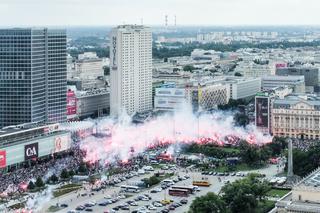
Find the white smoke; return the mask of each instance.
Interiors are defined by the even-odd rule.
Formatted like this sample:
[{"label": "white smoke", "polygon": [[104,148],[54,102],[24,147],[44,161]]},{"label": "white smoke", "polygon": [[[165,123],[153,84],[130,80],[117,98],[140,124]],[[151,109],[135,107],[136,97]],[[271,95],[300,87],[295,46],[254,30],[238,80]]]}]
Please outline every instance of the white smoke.
[{"label": "white smoke", "polygon": [[[80,145],[82,149],[86,150],[87,154],[85,160],[93,162],[100,160],[104,163],[114,162],[116,159],[125,160],[129,159],[133,153],[136,154],[143,152],[148,147],[153,145],[158,142],[168,142],[171,144],[199,142],[199,139],[205,138],[209,138],[221,145],[225,142],[225,138],[231,136],[247,140],[251,143],[261,144],[270,142],[272,138],[268,135],[266,136],[259,132],[254,125],[250,125],[245,128],[234,125],[233,113],[219,111],[208,114],[201,114],[197,116],[192,112],[191,108],[186,106],[173,114],[166,114],[155,118],[142,124],[132,124],[130,117],[126,115],[121,116],[117,121],[110,118],[101,119],[96,121],[98,129],[102,132],[111,132],[111,137],[88,137],[83,140]],[[175,150],[171,147],[168,152],[172,152]]]},{"label": "white smoke", "polygon": [[33,211],[31,212],[42,212],[42,210],[45,204],[49,202],[53,197],[53,187],[51,186],[49,186],[46,188],[47,189],[30,196],[27,201],[26,204],[26,209],[31,210]]}]

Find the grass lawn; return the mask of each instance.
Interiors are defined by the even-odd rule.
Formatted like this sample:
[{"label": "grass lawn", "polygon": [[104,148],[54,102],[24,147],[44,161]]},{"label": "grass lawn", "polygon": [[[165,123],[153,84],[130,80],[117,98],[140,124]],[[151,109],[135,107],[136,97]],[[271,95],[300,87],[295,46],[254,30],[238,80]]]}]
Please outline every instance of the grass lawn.
[{"label": "grass lawn", "polygon": [[62,209],[63,209],[63,208],[55,206],[51,206],[49,207],[47,212],[56,212]]},{"label": "grass lawn", "polygon": [[62,189],[73,188],[77,187],[78,188],[82,186],[79,184],[75,184],[71,183],[73,184],[67,184],[62,186],[56,189],[58,189],[58,190]]},{"label": "grass lawn", "polygon": [[267,194],[267,196],[272,197],[279,197],[279,198],[284,196],[285,195],[289,192],[290,192],[290,190],[280,189],[271,189]]},{"label": "grass lawn", "polygon": [[266,213],[270,211],[275,207],[275,203],[277,202],[273,201],[271,201],[267,200],[263,202],[259,202],[258,207],[256,211],[258,213]]},{"label": "grass lawn", "polygon": [[58,197],[63,195],[66,194],[68,194],[69,193],[77,190],[81,187],[75,187],[71,188],[68,188],[57,190],[53,192],[54,197]]}]

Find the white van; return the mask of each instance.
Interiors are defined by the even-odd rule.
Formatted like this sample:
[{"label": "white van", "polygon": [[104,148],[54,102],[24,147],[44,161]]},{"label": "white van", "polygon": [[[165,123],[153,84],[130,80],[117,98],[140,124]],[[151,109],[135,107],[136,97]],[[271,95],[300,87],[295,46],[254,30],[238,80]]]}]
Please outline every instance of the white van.
[{"label": "white van", "polygon": [[164,183],[168,185],[174,185],[175,184],[173,180],[169,179],[166,179],[161,182]]}]

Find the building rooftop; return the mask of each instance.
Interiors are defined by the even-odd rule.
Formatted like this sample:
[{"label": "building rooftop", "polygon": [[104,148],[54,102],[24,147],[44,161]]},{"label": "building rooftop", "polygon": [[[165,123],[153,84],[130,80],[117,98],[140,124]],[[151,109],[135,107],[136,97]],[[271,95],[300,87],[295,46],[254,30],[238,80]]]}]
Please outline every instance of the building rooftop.
[{"label": "building rooftop", "polygon": [[305,102],[309,104],[310,105],[316,106],[320,106],[320,96],[313,95],[309,94],[292,94],[287,96],[283,99],[275,99],[274,101],[274,105],[294,105],[300,102]]}]

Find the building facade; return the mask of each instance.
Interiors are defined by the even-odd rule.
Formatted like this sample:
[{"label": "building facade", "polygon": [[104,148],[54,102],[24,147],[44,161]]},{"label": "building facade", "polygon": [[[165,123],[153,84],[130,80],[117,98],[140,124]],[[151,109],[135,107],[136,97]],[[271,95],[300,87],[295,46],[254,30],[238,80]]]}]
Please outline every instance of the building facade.
[{"label": "building facade", "polygon": [[171,111],[181,108],[185,103],[186,105],[186,92],[184,88],[156,88],[155,93],[154,103],[154,107],[156,110],[160,110]]},{"label": "building facade", "polygon": [[283,76],[275,75],[272,75],[268,76],[263,76],[262,79],[262,89],[264,90],[268,90],[272,89],[276,87],[284,86],[288,86],[292,87],[295,93],[304,93],[305,91],[305,83],[304,76]]},{"label": "building facade", "polygon": [[320,212],[320,191],[319,187],[320,183],[320,170],[319,168],[313,172],[295,185],[293,186],[292,191],[285,195],[275,203],[275,208],[269,212],[273,213],[316,213]]},{"label": "building facade", "polygon": [[50,123],[59,122],[64,122],[66,119],[66,96],[67,88],[66,77],[67,73],[66,60],[66,34],[65,30],[32,29],[25,28],[23,29],[4,29],[0,30],[0,127],[31,122],[46,122]]},{"label": "building facade", "polygon": [[152,108],[152,33],[149,27],[134,25],[123,25],[115,28],[111,31],[110,60],[110,89],[111,87],[110,99],[111,107],[110,105],[111,115],[117,116],[124,111],[130,115],[134,114],[136,112],[141,112],[153,109]]},{"label": "building facade", "polygon": [[274,99],[272,107],[272,131],[274,136],[288,137],[300,139],[315,140],[319,140],[320,130],[320,98],[316,96],[310,95],[305,95],[301,96],[297,95],[290,95],[282,99]]},{"label": "building facade", "polygon": [[319,70],[318,68],[310,67],[287,67],[283,68],[277,68],[276,71],[276,75],[282,75],[287,76],[285,75],[294,76],[304,76],[305,80],[305,85],[307,93],[308,92],[318,92],[319,90],[319,83],[320,79]]}]

